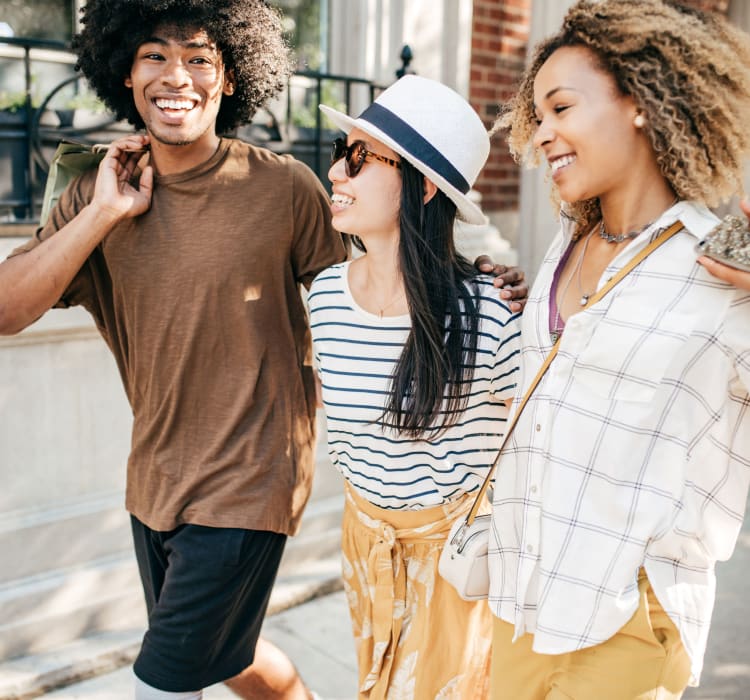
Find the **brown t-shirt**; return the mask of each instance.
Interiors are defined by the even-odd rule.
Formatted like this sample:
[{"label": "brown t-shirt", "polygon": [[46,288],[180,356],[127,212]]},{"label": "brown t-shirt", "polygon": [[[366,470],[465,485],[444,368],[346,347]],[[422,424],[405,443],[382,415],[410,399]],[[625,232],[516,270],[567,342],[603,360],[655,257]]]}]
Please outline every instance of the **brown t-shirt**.
[{"label": "brown t-shirt", "polygon": [[[128,463],[126,507],[153,530],[170,530],[183,523],[295,533],[310,490],[313,467],[315,408],[308,323],[298,283],[308,284],[320,270],[346,257],[341,239],[331,228],[327,195],[313,173],[297,160],[225,138],[216,153],[204,164],[183,173],[157,177],[150,211],[116,226],[96,249],[63,295],[60,305],[82,305],[89,310],[114,355],[134,414],[132,449]],[[37,238],[13,254],[30,249],[68,223],[93,196],[94,171],[71,184]]]}]

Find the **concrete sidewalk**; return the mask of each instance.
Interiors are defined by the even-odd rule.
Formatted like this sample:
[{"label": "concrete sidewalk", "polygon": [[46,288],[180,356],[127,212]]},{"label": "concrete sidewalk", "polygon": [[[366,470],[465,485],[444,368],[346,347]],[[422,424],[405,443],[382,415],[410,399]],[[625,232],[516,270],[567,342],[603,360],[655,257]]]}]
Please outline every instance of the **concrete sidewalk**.
[{"label": "concrete sidewalk", "polygon": [[[343,592],[337,592],[316,599],[267,618],[262,634],[286,652],[294,662],[305,682],[325,700],[351,700],[356,697],[356,664],[345,596]],[[49,700],[129,700],[133,695],[132,672],[129,665],[118,670],[40,696]],[[221,684],[204,690],[204,700],[227,700],[237,697]]]},{"label": "concrete sidewalk", "polygon": [[[137,655],[146,625],[146,612],[134,555],[129,543],[129,523],[117,510],[114,515],[126,548],[113,555],[114,565],[97,567],[85,560],[78,566],[92,575],[84,581],[72,578],[64,588],[46,586],[46,572],[24,583],[26,597],[20,598],[0,584],[0,634],[21,646],[19,635],[26,634],[25,655],[0,660],[0,700],[29,700],[58,692],[54,697],[78,697],[79,689],[87,694],[80,697],[132,698],[129,668]],[[279,645],[289,649],[289,655],[303,670],[308,656],[313,660],[310,669],[326,669],[325,662],[315,656],[316,643],[329,650],[336,650],[336,658],[345,659],[347,651],[353,655],[347,609],[343,599],[333,598],[340,606],[334,611],[326,605],[327,595],[341,589],[340,528],[343,506],[342,476],[330,465],[324,440],[319,441],[316,453],[316,473],[310,500],[304,513],[299,535],[288,540],[269,605],[265,632],[273,641],[287,633]],[[323,675],[332,697],[354,698],[354,691],[336,695],[338,673],[331,667]],[[304,604],[319,599],[324,619],[311,621],[311,607]],[[58,548],[70,547],[71,538],[53,541]],[[298,619],[303,619],[301,634],[293,638]],[[38,532],[26,533],[32,544]],[[94,518],[91,528],[105,527]],[[24,544],[16,542],[16,549],[21,552]],[[84,547],[78,539],[74,541],[79,550]],[[329,630],[334,621],[339,626]],[[39,637],[28,634],[32,629]]]},{"label": "concrete sidewalk", "polygon": [[[262,634],[286,652],[298,669],[306,683],[326,700],[350,700],[356,696],[356,663],[348,611],[340,575],[340,555],[337,547],[335,551],[304,562],[298,568],[290,567],[276,580]],[[127,629],[85,636],[54,651],[27,656],[0,664],[0,700],[30,700],[37,698],[104,700],[124,700],[133,698],[132,663],[138,653],[145,628],[145,620],[137,616],[137,623]],[[221,684],[206,691],[207,700],[236,697]],[[320,551],[313,539],[306,544],[313,552]],[[292,550],[292,556],[302,555]]]},{"label": "concrete sidewalk", "polygon": [[[326,588],[319,588],[314,599],[284,609],[268,617],[264,626],[263,634],[285,651],[297,666],[304,680],[325,700],[353,700],[356,696],[356,664],[345,596],[342,591],[326,592]],[[748,615],[747,598],[750,569],[750,516],[745,522],[735,553],[728,563],[720,564],[717,571],[718,585],[716,606],[701,687],[687,690],[684,700],[747,700],[750,696],[750,628],[747,624]],[[132,696],[132,678],[129,664],[137,651],[141,634],[134,632],[130,638],[101,639],[99,653],[108,644],[111,649],[111,668],[98,667],[94,678],[36,696],[51,700],[130,700]],[[205,690],[205,700],[228,700],[234,696],[220,684]],[[86,656],[95,657],[94,648],[81,648],[79,668],[85,671]],[[327,566],[338,567],[338,557],[330,557]],[[329,576],[327,586],[340,587],[340,580],[332,582]],[[0,700],[15,697],[0,692]],[[6,680],[11,667],[5,665]],[[325,559],[318,564],[325,570]],[[41,672],[38,667],[29,672]]]}]

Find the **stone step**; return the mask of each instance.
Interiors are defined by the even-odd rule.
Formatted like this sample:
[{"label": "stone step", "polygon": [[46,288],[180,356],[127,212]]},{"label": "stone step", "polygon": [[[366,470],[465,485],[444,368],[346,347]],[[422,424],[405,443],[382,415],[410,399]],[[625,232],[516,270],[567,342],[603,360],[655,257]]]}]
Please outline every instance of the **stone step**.
[{"label": "stone step", "polygon": [[[103,633],[116,635],[133,629],[143,632],[146,617],[140,582],[132,546],[125,550],[104,556],[10,580],[0,585],[0,606],[4,613],[0,626],[0,659],[9,659],[48,652],[55,653],[57,649],[86,636]],[[339,552],[340,546],[340,525],[343,497],[339,490],[338,495],[313,500],[304,515],[299,536],[290,539],[287,545],[270,605],[274,612],[288,607],[337,585],[340,574]]]},{"label": "stone step", "polygon": [[[122,629],[86,635],[50,650],[10,660],[0,664],[0,700],[31,700],[53,689],[63,687],[110,672],[118,668],[132,664],[139,650],[145,622],[143,618]],[[338,549],[329,556],[309,561],[295,568],[285,563],[288,573],[279,576],[272,595],[268,613],[269,617],[342,589]],[[134,608],[142,608],[141,597],[132,603]]]}]

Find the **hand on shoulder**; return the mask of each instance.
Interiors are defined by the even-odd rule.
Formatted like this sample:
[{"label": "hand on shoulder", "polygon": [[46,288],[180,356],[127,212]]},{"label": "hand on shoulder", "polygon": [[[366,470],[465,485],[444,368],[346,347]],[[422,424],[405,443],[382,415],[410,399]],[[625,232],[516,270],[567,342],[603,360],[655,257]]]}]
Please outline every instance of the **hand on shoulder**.
[{"label": "hand on shoulder", "polygon": [[495,278],[493,283],[496,288],[500,289],[500,298],[509,302],[510,311],[522,312],[527,302],[529,289],[525,281],[525,273],[520,267],[495,264],[488,255],[480,255],[474,262],[475,268],[483,274],[491,275]]},{"label": "hand on shoulder", "polygon": [[146,166],[140,174],[137,188],[132,185],[133,175],[140,160],[148,148],[149,139],[146,135],[133,134],[112,142],[99,166],[92,204],[102,213],[110,216],[116,220],[137,216],[147,211],[150,206],[153,186],[153,169],[151,165]]}]

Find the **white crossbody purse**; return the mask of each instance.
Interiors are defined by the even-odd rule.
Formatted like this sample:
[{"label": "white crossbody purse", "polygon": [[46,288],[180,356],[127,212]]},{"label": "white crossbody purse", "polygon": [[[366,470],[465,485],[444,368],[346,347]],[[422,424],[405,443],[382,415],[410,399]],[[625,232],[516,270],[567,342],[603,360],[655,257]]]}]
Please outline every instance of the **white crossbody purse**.
[{"label": "white crossbody purse", "polygon": [[[465,600],[487,599],[489,591],[489,577],[488,554],[491,515],[478,513],[502,453],[527,402],[556,355],[560,341],[559,337],[522,399],[506,432],[494,461],[490,468],[469,512],[454,522],[440,556],[438,567],[440,575],[455,588],[459,596]],[[683,228],[683,224],[678,220],[635,256],[598,291],[590,297],[584,309],[596,303],[652,252]]]}]

